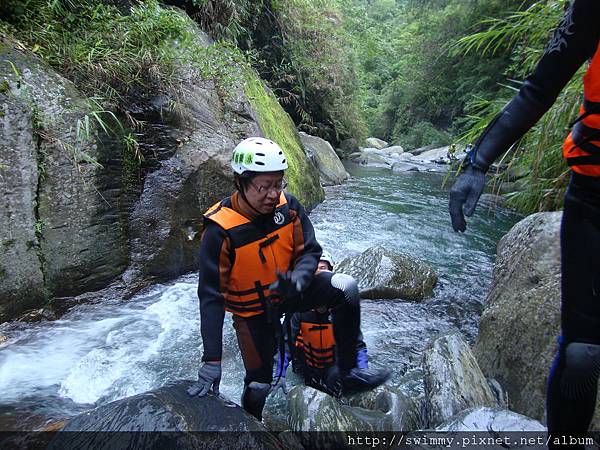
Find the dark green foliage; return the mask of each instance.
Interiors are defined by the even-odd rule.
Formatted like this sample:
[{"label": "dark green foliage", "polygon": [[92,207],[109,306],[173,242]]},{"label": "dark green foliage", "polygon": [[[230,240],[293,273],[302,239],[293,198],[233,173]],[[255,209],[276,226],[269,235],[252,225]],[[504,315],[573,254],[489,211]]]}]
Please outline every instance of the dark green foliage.
[{"label": "dark green foliage", "polygon": [[347,31],[342,26],[343,20],[337,0],[232,0],[176,1],[172,0],[168,3],[181,5],[214,39],[224,39],[234,43],[249,55],[255,68],[263,79],[268,81],[282,106],[290,115],[299,128],[322,137],[335,144],[348,137],[365,137],[366,130],[357,100],[357,81],[355,75],[356,62],[349,41]]},{"label": "dark green foliage", "polygon": [[449,143],[457,125],[456,120],[463,114],[466,103],[475,95],[492,98],[499,89],[498,82],[503,80],[503,74],[510,61],[508,52],[498,52],[483,58],[479,55],[458,55],[450,53],[451,44],[461,37],[473,32],[481,18],[496,15],[512,5],[518,6],[522,1],[493,0],[482,2],[471,0],[442,0],[423,2],[384,0],[354,0],[346,9],[346,14],[353,18],[351,26],[354,30],[354,46],[361,62],[361,102],[372,134],[410,148],[433,144]]}]

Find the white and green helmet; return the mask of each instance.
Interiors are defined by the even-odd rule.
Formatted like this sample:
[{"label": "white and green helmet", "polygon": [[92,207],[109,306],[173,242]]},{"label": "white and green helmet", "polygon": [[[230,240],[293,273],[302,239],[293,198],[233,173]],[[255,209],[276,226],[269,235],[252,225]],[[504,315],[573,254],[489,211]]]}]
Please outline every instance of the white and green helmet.
[{"label": "white and green helmet", "polygon": [[329,252],[325,250],[323,250],[320,259],[320,261],[324,261],[328,263],[330,266],[333,271],[334,263],[333,258]]},{"label": "white and green helmet", "polygon": [[262,172],[270,172],[287,170],[288,166],[286,158],[280,146],[271,140],[260,137],[250,137],[242,141],[234,148],[231,165],[235,173],[241,174],[247,171]]}]

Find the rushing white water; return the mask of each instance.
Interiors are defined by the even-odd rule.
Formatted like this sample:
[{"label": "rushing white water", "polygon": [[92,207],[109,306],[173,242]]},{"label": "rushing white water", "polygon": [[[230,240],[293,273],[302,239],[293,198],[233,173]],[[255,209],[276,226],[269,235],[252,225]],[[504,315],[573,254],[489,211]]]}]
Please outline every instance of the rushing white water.
[{"label": "rushing white water", "polygon": [[[318,239],[338,260],[379,243],[430,262],[441,278],[433,298],[420,304],[398,301],[363,301],[362,326],[372,365],[390,367],[395,372],[390,382],[416,397],[422,394],[420,371],[421,354],[428,340],[438,333],[456,326],[471,339],[476,333],[476,325],[490,280],[496,242],[518,218],[508,213],[478,215],[469,222],[469,231],[466,235],[452,233],[447,215],[446,191],[441,189],[441,176],[426,174],[393,174],[389,171],[352,168],[354,176],[346,185],[327,189],[327,200],[311,213]],[[45,423],[47,419],[68,417],[94,406],[159,387],[174,380],[195,378],[201,355],[196,275],[190,274],[170,283],[157,285],[129,300],[107,299],[103,303],[80,305],[57,321],[26,324],[8,333],[9,340],[0,347],[0,428],[11,426],[23,429]],[[237,402],[241,392],[244,372],[230,318],[226,317],[224,331],[223,376],[220,392]],[[281,396],[269,401],[267,412],[276,417],[285,406]],[[292,383],[300,381],[291,376]]]}]

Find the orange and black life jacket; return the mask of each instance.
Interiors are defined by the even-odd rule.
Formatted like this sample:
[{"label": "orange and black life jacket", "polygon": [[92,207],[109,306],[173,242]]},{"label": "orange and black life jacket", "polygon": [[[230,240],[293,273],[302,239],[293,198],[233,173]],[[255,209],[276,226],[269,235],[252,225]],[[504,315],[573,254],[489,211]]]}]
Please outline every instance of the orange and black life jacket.
[{"label": "orange and black life jacket", "polygon": [[573,130],[566,139],[563,146],[563,155],[573,171],[588,176],[600,176],[600,42],[584,77],[584,102],[580,109],[580,115],[573,126]]},{"label": "orange and black life jacket", "polygon": [[204,215],[204,219],[214,221],[225,230],[230,240],[232,251],[232,264],[225,299],[225,309],[240,317],[251,317],[264,313],[268,300],[277,303],[280,297],[272,297],[269,286],[277,280],[277,271],[284,273],[290,269],[294,250],[293,221],[285,194],[281,193],[279,201],[273,215],[273,221],[269,223],[266,230],[226,205],[231,205],[230,199],[226,199],[212,206]]},{"label": "orange and black life jacket", "polygon": [[316,323],[301,320],[300,325],[300,329],[295,344],[295,346],[302,350],[305,362],[308,366],[318,369],[324,369],[334,365],[335,337],[334,339],[333,325],[329,320],[319,321]]}]

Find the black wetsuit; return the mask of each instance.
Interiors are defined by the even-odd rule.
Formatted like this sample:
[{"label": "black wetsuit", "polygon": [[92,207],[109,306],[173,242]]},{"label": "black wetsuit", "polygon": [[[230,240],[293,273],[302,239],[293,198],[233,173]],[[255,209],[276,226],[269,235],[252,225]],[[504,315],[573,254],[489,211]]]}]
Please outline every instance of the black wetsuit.
[{"label": "black wetsuit", "polygon": [[[565,199],[561,230],[562,283],[561,304],[561,336],[559,350],[551,371],[548,385],[547,404],[548,427],[550,432],[582,432],[588,429],[595,406],[596,389],[592,389],[590,394],[577,399],[568,399],[561,392],[560,386],[565,364],[564,350],[570,342],[600,343],[600,177],[585,176],[573,172]],[[528,77],[519,92],[487,128],[475,144],[475,164],[485,168],[529,130],[554,103],[559,93],[583,64],[594,55],[599,45],[600,33],[600,0],[575,0],[570,6],[532,75]]]}]

